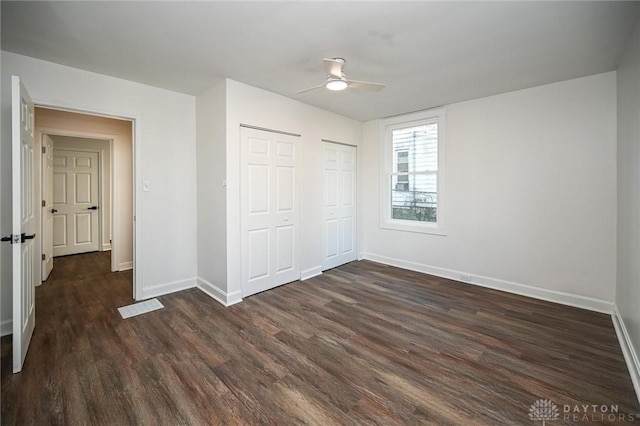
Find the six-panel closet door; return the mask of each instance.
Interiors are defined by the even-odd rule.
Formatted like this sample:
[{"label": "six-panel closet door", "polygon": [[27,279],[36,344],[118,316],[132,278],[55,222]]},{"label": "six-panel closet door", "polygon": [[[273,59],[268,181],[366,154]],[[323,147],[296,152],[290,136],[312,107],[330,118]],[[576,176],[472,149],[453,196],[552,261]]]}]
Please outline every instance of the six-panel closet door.
[{"label": "six-panel closet door", "polygon": [[300,247],[299,181],[296,170],[299,136],[291,135],[245,127],[241,127],[241,212],[243,297],[300,279],[299,257]]},{"label": "six-panel closet door", "polygon": [[356,259],[356,147],[352,146],[329,142],[323,142],[323,244],[324,242],[322,269],[327,270],[355,260]]}]

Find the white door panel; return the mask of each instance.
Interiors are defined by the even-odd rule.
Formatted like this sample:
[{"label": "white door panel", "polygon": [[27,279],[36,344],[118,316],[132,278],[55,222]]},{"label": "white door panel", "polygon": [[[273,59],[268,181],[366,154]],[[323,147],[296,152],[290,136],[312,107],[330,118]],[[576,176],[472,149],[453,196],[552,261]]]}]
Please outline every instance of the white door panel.
[{"label": "white door panel", "polygon": [[53,224],[52,234],[53,247],[59,246],[63,246],[67,245],[67,214],[59,214],[53,216],[52,220]]},{"label": "white door panel", "polygon": [[253,189],[249,194],[249,215],[262,214],[267,214],[269,210],[269,202],[268,198],[269,190],[269,169],[268,165],[256,164],[250,164],[248,167],[248,186]]},{"label": "white door panel", "polygon": [[53,155],[53,208],[58,211],[53,215],[53,255],[58,256],[97,251],[99,247],[99,210],[91,208],[99,207],[99,154],[95,152],[74,151],[55,149]]},{"label": "white door panel", "polygon": [[326,196],[325,203],[325,207],[337,207],[338,203],[338,193],[337,189],[338,183],[338,174],[337,170],[333,169],[325,169],[324,173],[325,177],[324,184],[327,189],[331,188],[331,191],[327,191]]},{"label": "white door panel", "polygon": [[92,240],[92,226],[91,213],[78,213],[74,215],[75,221],[75,245],[80,245],[91,244]]},{"label": "white door panel", "polygon": [[260,229],[252,230],[248,232],[248,257],[250,261],[248,264],[249,268],[248,273],[248,281],[251,282],[269,277],[269,248],[270,244],[269,239],[269,230],[264,228]]},{"label": "white door panel", "polygon": [[13,372],[21,372],[35,325],[35,295],[34,268],[40,264],[35,262],[35,200],[33,174],[34,168],[34,106],[19,77],[12,76],[12,215],[12,234],[6,240],[12,244],[12,259],[13,355]]},{"label": "white door panel", "polygon": [[356,260],[356,147],[326,142],[323,142],[324,175],[323,184],[323,216],[324,224],[323,228],[324,250],[322,269],[326,270]]},{"label": "white door panel", "polygon": [[276,208],[279,213],[283,213],[292,212],[294,208],[295,196],[294,197],[295,170],[291,167],[276,167],[276,200],[277,204]]},{"label": "white door panel", "polygon": [[347,255],[351,254],[354,250],[354,240],[353,236],[355,232],[353,224],[353,217],[347,217],[342,219],[342,238],[341,255]]},{"label": "white door panel", "polygon": [[349,170],[350,171],[342,171],[341,188],[338,189],[341,195],[341,201],[343,207],[350,207],[354,205],[354,195],[353,186],[355,179],[353,171]]},{"label": "white door panel", "polygon": [[75,173],[75,203],[80,204],[91,204],[91,188],[92,184],[91,180],[91,174],[87,173]]},{"label": "white door panel", "polygon": [[338,219],[329,219],[325,221],[325,259],[332,259],[338,255]]},{"label": "white door panel", "polygon": [[42,159],[42,194],[43,198],[42,217],[43,228],[42,231],[42,252],[43,256],[42,265],[42,282],[47,279],[53,267],[53,247],[54,207],[53,190],[54,184],[53,163],[53,140],[47,135],[43,135],[42,140],[42,146],[43,150]]},{"label": "white door panel", "polygon": [[294,268],[294,240],[295,232],[293,226],[282,226],[276,228],[276,273],[279,274],[290,271]]},{"label": "white door panel", "polygon": [[[53,203],[58,205],[67,203],[67,181],[66,183],[67,176],[67,172],[53,172]],[[66,167],[65,165],[61,167]]]},{"label": "white door panel", "polygon": [[242,293],[244,297],[299,279],[300,275],[299,260],[299,225],[298,184],[295,170],[297,137],[253,129],[241,128],[242,167],[241,198],[242,223],[243,285]]}]

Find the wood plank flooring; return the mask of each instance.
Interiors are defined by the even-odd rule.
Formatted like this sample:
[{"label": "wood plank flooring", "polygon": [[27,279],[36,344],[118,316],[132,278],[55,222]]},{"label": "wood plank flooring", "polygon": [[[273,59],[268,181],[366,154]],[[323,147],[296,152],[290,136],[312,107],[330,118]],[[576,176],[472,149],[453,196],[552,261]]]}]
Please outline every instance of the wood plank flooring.
[{"label": "wood plank flooring", "polygon": [[[11,337],[2,338],[2,425],[124,425],[295,424],[334,425],[342,424],[527,425],[542,424],[528,419],[529,408],[538,399],[549,399],[559,406],[560,419],[552,425],[585,425],[584,419],[565,419],[562,406],[578,404],[617,405],[619,413],[634,414],[640,410],[609,316],[485,289],[365,261],[351,263],[304,282],[297,282],[247,298],[243,303],[227,308],[195,289],[158,298],[166,308],[122,321],[116,308],[132,303],[132,272],[110,273],[108,252],[56,258],[53,276],[36,291],[36,328],[23,373],[11,375]],[[608,420],[593,416],[588,424],[606,424]]]}]

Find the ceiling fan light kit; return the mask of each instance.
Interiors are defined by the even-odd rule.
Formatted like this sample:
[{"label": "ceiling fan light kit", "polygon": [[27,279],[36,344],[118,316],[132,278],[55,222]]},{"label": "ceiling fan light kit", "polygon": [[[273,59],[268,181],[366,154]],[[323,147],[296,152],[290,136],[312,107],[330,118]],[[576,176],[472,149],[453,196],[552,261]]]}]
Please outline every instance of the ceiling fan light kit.
[{"label": "ceiling fan light kit", "polygon": [[328,90],[335,91],[340,91],[345,89],[348,87],[348,83],[346,79],[342,79],[328,78],[326,83],[325,86]]},{"label": "ceiling fan light kit", "polygon": [[385,86],[384,84],[352,80],[347,79],[347,78],[343,71],[346,60],[342,58],[323,58],[324,69],[327,74],[326,81],[322,84],[298,91],[294,94],[300,94],[325,89],[332,91],[341,91],[347,89],[365,91],[381,91]]}]

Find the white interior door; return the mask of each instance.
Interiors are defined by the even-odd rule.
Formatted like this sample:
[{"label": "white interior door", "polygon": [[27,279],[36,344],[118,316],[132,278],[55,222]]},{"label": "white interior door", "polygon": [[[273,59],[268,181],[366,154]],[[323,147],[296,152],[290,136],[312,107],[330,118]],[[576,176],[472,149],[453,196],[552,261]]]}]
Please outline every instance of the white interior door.
[{"label": "white interior door", "polygon": [[241,127],[242,176],[241,189],[243,278],[242,293],[244,297],[300,279],[299,254],[299,191],[296,164],[298,137],[291,135]]},{"label": "white interior door", "polygon": [[34,240],[35,236],[34,189],[33,173],[34,169],[34,106],[19,77],[12,76],[12,232],[11,241],[12,245],[13,333],[13,373],[21,371],[35,325],[35,285],[34,281],[35,253]]},{"label": "white interior door", "polygon": [[323,142],[323,161],[324,165],[323,176],[323,230],[324,250],[322,266],[324,271],[352,261],[356,260],[356,147],[327,142]]},{"label": "white interior door", "polygon": [[42,207],[42,253],[43,257],[42,262],[42,282],[47,279],[53,268],[53,215],[56,211],[53,204],[53,140],[47,135],[43,135],[42,140],[42,196],[43,200]]},{"label": "white interior door", "polygon": [[53,215],[53,256],[59,256],[97,251],[99,247],[99,184],[98,179],[99,173],[98,152],[90,152],[59,150],[54,148],[53,159],[53,209],[57,210]]}]

